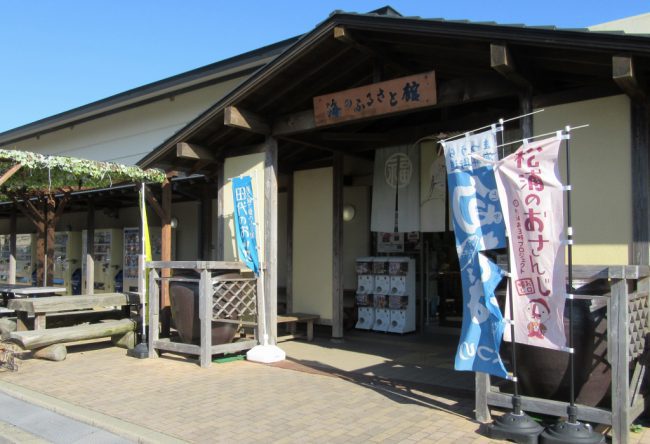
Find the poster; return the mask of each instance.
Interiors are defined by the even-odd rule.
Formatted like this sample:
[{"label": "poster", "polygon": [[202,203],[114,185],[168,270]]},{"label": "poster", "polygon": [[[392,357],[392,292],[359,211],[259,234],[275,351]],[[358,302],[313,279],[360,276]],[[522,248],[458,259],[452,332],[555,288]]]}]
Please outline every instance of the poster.
[{"label": "poster", "polygon": [[490,130],[443,143],[447,170],[449,198],[452,206],[453,223],[463,291],[463,314],[461,335],[455,361],[455,370],[479,371],[506,378],[508,374],[498,354],[505,325],[494,292],[505,273],[481,251],[506,247],[505,228],[497,191],[492,162],[497,161],[496,140],[496,131]]},{"label": "poster", "polygon": [[404,233],[380,232],[377,235],[377,253],[399,253],[404,252]]},{"label": "poster", "polygon": [[[511,275],[513,304],[516,342],[536,346],[560,350],[564,349],[566,341],[563,320],[565,297],[565,271],[564,248],[561,241],[564,230],[563,208],[564,202],[563,189],[558,170],[558,154],[562,139],[554,137],[522,146],[512,154],[498,162],[495,170],[504,213],[509,233],[509,249],[511,260]],[[506,331],[506,340],[511,341],[510,332]]]},{"label": "poster", "polygon": [[444,152],[438,150],[438,144],[423,143],[421,147],[421,187],[420,196],[421,200],[420,217],[421,232],[444,232],[446,228],[445,221],[447,206],[446,198],[447,188],[447,179]]},{"label": "poster", "polygon": [[403,145],[401,146],[380,149],[375,152],[371,221],[371,232],[401,232],[420,231],[419,164],[419,148],[415,146]]},{"label": "poster", "polygon": [[257,239],[254,206],[254,198],[250,176],[237,177],[232,179],[232,184],[234,208],[234,216],[236,237],[239,259],[259,276],[259,263],[257,247]]}]

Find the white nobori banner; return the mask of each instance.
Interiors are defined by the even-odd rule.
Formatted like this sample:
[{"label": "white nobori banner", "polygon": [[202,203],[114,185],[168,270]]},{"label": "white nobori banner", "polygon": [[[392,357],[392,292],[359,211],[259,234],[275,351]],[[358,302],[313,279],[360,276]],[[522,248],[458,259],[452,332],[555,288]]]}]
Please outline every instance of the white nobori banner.
[{"label": "white nobori banner", "polygon": [[[562,242],[564,227],[563,209],[564,205],[563,187],[558,173],[558,154],[562,140],[557,137],[523,145],[518,150],[498,162],[495,169],[499,194],[509,236],[510,272],[512,289],[508,292],[513,298],[513,315],[506,311],[506,315],[515,321],[515,342],[559,350],[565,349],[566,340],[564,331],[563,316],[566,294],[565,261],[564,246]],[[505,340],[511,341],[509,328],[505,330]]]}]

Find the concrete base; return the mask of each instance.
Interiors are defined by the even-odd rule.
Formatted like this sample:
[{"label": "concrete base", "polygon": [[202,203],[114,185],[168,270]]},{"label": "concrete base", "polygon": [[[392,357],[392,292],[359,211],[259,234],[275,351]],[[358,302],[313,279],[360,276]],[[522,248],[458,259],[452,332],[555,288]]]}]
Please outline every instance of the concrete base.
[{"label": "concrete base", "polygon": [[286,355],[284,351],[278,347],[274,345],[258,345],[249,350],[246,355],[248,360],[253,362],[266,363],[270,363],[282,361],[286,359]]}]

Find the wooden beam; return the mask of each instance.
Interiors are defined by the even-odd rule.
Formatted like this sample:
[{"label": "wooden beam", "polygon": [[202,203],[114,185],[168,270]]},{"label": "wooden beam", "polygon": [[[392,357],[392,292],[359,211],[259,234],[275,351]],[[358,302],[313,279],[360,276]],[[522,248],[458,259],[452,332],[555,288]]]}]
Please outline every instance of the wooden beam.
[{"label": "wooden beam", "polygon": [[14,204],[11,212],[10,221],[10,237],[9,260],[8,283],[12,285],[16,283],[16,261],[17,245],[16,241],[17,233],[17,223],[16,204]]},{"label": "wooden beam", "polygon": [[225,256],[224,247],[225,243],[224,236],[224,231],[226,223],[224,213],[225,184],[224,169],[224,162],[220,161],[217,167],[217,185],[218,189],[217,194],[217,225],[216,256],[216,260],[223,261]]},{"label": "wooden beam", "polygon": [[0,178],[0,185],[4,184],[4,183],[12,177],[17,171],[21,169],[22,165],[23,164],[15,164],[1,175]]},{"label": "wooden beam", "polygon": [[[533,137],[533,116],[531,115],[522,118],[520,122],[521,130],[521,138],[529,138]],[[533,111],[532,98],[531,94],[522,94],[520,97],[520,115],[528,114]]]},{"label": "wooden beam", "polygon": [[385,50],[378,50],[367,45],[362,44],[358,40],[354,38],[353,34],[350,30],[343,26],[336,26],[333,31],[334,38],[338,41],[351,46],[361,53],[373,59],[383,61],[385,65],[389,66],[401,73],[413,73],[418,71],[417,67],[412,66],[408,63],[395,60],[395,58],[387,55]]},{"label": "wooden beam", "polygon": [[201,231],[199,237],[200,241],[199,250],[202,260],[212,260],[212,246],[213,242],[212,237],[213,216],[212,205],[212,192],[211,188],[213,184],[206,183],[201,185],[201,202],[200,206],[201,222]]},{"label": "wooden beam", "polygon": [[231,127],[243,129],[252,132],[265,135],[270,135],[270,126],[264,118],[252,112],[233,106],[227,106],[224,111],[224,125]]},{"label": "wooden beam", "polygon": [[650,106],[646,103],[642,103],[631,101],[630,105],[632,173],[632,192],[633,240],[630,252],[630,264],[637,265],[650,265],[650,126],[649,122],[650,116]]},{"label": "wooden beam", "polygon": [[[161,218],[162,229],[161,232],[161,261],[171,261],[171,246],[172,236],[171,229],[172,184],[170,180],[166,179],[162,185],[162,210],[163,218]],[[163,280],[161,284],[161,308],[160,312],[161,324],[161,329],[163,336],[169,336],[171,323],[171,315],[169,289],[169,283],[168,279],[171,275],[171,270],[168,268],[162,268],[161,273]]]},{"label": "wooden beam", "polygon": [[[48,194],[45,204],[45,214],[46,224],[45,228],[46,232],[45,239],[45,262],[44,285],[53,285],[54,269],[55,243],[55,232],[57,216],[57,209],[55,197]],[[59,206],[65,206],[65,204]]]},{"label": "wooden beam", "polygon": [[278,216],[278,189],[277,185],[278,167],[278,145],[276,140],[268,136],[265,142],[264,185],[264,260],[265,271],[264,276],[265,313],[266,329],[272,344],[276,344],[277,338],[277,238]]},{"label": "wooden beam", "polygon": [[292,135],[312,130],[316,128],[313,110],[308,110],[295,113],[288,115],[282,116],[275,121],[273,125],[273,135],[276,136]]},{"label": "wooden beam", "polygon": [[178,158],[195,160],[204,161],[214,161],[215,159],[214,154],[207,149],[199,145],[194,144],[185,142],[178,142],[177,147],[176,153]]},{"label": "wooden beam", "polygon": [[335,153],[333,157],[333,203],[332,222],[333,226],[332,265],[332,340],[341,340],[343,336],[343,260],[342,256],[343,252],[343,173],[344,155],[341,153]]},{"label": "wooden beam", "polygon": [[643,79],[640,79],[635,69],[635,63],[633,57],[617,56],[612,56],[612,75],[613,79],[620,88],[624,92],[632,99],[636,101],[644,101],[647,96],[647,92],[643,84]]},{"label": "wooden beam", "polygon": [[147,186],[145,186],[145,197],[147,201],[153,208],[156,213],[161,220],[161,221],[170,218],[165,212],[163,208],[155,197],[152,190]]},{"label": "wooden beam", "polygon": [[533,88],[531,82],[520,73],[517,68],[512,55],[510,51],[506,45],[496,44],[490,44],[491,63],[491,67],[519,88],[526,90],[532,90]]},{"label": "wooden beam", "polygon": [[87,216],[87,220],[86,227],[87,225],[86,250],[86,266],[85,275],[86,287],[84,293],[90,295],[94,294],[94,243],[95,221],[95,209],[94,200],[91,198],[88,203]]},{"label": "wooden beam", "polygon": [[293,171],[289,176],[286,189],[287,187],[286,224],[286,305],[286,312],[290,313],[294,312],[293,305],[293,230],[294,222],[293,218],[294,210],[294,175]]},{"label": "wooden beam", "polygon": [[[495,76],[492,78],[488,77],[463,79],[457,79],[440,82],[438,88],[437,104],[427,109],[445,108],[451,106],[516,95],[519,91],[511,86],[512,84]],[[317,128],[315,122],[313,110],[306,110],[291,114],[282,116],[274,121],[272,134],[276,137],[292,135],[311,131]],[[387,117],[385,116],[369,116],[365,121],[369,121]],[[333,127],[351,122],[343,122],[329,127]]]}]

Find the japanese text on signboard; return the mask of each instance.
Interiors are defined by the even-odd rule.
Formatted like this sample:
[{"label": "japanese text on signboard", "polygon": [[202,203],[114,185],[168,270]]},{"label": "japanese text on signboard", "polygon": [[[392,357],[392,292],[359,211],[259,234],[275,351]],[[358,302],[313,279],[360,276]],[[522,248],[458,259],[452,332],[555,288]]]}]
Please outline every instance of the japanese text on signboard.
[{"label": "japanese text on signboard", "polygon": [[437,101],[434,71],[430,72],[391,80],[315,97],[313,98],[315,122],[317,126],[326,125],[343,121],[358,119],[370,116],[392,113],[415,108],[435,105]]}]

